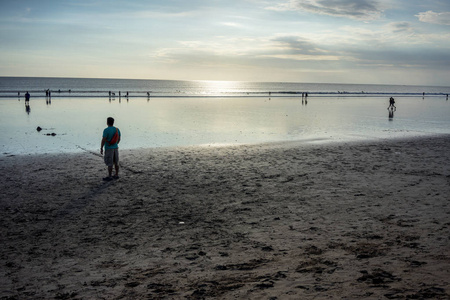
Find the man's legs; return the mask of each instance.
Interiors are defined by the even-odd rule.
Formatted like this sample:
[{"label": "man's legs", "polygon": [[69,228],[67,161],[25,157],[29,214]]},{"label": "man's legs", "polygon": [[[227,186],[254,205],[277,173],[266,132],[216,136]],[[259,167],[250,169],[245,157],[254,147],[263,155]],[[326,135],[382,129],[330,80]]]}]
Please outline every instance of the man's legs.
[{"label": "man's legs", "polygon": [[108,172],[109,176],[104,178],[103,179],[103,180],[108,181],[112,180],[113,179],[112,174],[112,172],[113,166],[108,166]]},{"label": "man's legs", "polygon": [[[104,159],[105,159],[105,163],[108,167],[108,172],[109,176],[105,178],[103,179],[107,181],[114,179],[118,179],[119,177],[119,156],[118,149],[106,149]],[[113,175],[112,177],[113,165],[115,169],[115,174],[113,178]]]},{"label": "man's legs", "polygon": [[[119,178],[119,154],[118,149],[115,149],[114,152],[114,160],[113,160],[114,162],[115,174],[114,178],[116,179]],[[111,172],[110,174],[112,173],[112,169],[111,168]]]},{"label": "man's legs", "polygon": [[113,151],[110,150],[112,149],[105,149],[104,159],[106,166],[107,164],[108,172],[109,176],[102,179],[108,181],[113,179],[112,176],[112,172],[114,161],[114,155]]}]

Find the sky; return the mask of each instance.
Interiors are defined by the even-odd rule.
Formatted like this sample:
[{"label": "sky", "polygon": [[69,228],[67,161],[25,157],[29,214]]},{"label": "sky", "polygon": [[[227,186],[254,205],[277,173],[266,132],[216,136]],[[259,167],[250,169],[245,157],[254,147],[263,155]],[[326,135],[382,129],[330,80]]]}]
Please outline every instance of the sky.
[{"label": "sky", "polygon": [[64,77],[247,81],[429,85],[450,86],[450,0],[193,0],[0,0],[0,76]]}]

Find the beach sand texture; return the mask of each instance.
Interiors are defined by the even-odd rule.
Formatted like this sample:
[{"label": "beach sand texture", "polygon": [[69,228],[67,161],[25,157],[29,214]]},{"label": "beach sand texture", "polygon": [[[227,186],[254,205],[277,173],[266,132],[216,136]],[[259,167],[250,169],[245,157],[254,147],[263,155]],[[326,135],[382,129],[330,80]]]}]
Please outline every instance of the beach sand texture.
[{"label": "beach sand texture", "polygon": [[1,214],[0,299],[450,299],[450,206],[450,135],[406,140],[380,140],[370,142],[320,145],[292,143],[222,147],[200,147],[168,148],[121,151],[121,179],[103,183],[106,170],[101,158],[88,152],[74,155],[13,156],[0,158],[1,184]]}]

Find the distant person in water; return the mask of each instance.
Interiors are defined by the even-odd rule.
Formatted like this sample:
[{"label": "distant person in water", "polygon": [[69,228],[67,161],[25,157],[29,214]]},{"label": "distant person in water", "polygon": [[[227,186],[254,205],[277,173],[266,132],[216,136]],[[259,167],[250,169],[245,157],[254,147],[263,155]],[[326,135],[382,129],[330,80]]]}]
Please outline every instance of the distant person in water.
[{"label": "distant person in water", "polygon": [[25,95],[25,100],[27,103],[30,99],[30,93],[29,95],[28,90]]},{"label": "distant person in water", "polygon": [[[118,128],[113,126],[114,124],[114,119],[111,117],[107,117],[107,123],[108,127],[104,129],[102,138],[101,143],[101,147],[100,152],[103,156],[103,148],[105,148],[104,161],[108,168],[108,177],[103,178],[103,180],[108,181],[119,178],[119,150],[118,145],[121,139],[121,134]],[[115,174],[116,175],[112,176],[113,165],[115,169]]]},{"label": "distant person in water", "polygon": [[395,108],[396,108],[395,105],[395,101],[393,97],[390,97],[389,101],[389,105],[388,109],[392,107]]}]

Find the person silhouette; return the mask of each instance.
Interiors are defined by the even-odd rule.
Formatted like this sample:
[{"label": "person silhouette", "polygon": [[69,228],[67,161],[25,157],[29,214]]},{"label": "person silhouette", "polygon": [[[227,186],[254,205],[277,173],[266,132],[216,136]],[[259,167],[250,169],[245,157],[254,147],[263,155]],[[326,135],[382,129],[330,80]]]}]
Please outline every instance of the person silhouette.
[{"label": "person silhouette", "polygon": [[[104,129],[102,137],[100,150],[100,154],[103,155],[105,149],[104,161],[108,168],[108,177],[103,178],[103,180],[108,181],[119,178],[119,149],[118,145],[121,139],[121,134],[120,130],[116,127],[114,127],[114,118],[108,116],[107,121],[107,125],[108,127]],[[115,175],[112,177],[113,165],[115,169]]]},{"label": "person silhouette", "polygon": [[395,101],[393,97],[390,97],[389,101],[389,105],[388,109],[392,108],[396,108],[395,105]]}]

